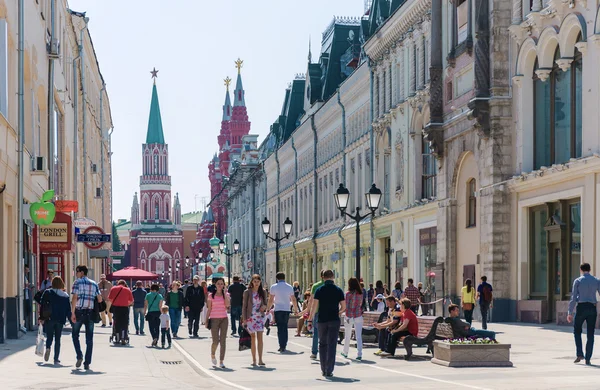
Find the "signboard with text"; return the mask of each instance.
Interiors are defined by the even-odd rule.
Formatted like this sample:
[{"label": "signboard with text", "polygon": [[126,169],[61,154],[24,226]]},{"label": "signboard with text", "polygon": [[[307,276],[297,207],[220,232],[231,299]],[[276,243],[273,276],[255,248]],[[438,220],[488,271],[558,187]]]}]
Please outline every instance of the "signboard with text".
[{"label": "signboard with text", "polygon": [[78,202],[75,200],[58,200],[54,202],[54,204],[57,212],[78,212]]}]

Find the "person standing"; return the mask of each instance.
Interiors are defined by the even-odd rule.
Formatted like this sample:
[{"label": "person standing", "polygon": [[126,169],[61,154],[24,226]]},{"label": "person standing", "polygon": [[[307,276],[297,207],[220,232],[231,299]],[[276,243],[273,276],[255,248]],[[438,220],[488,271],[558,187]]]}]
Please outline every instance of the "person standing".
[{"label": "person standing", "polygon": [[165,346],[165,337],[168,341],[168,347],[171,348],[172,341],[169,326],[170,328],[170,321],[171,321],[169,313],[170,308],[166,305],[161,306],[161,314],[159,318],[160,322],[161,336],[161,346],[164,350]]},{"label": "person standing", "polygon": [[[337,341],[340,325],[340,313],[346,312],[346,306],[345,297],[342,289],[335,285],[333,279],[334,275],[332,270],[326,270],[323,274],[324,284],[316,290],[313,300],[311,313],[315,313],[318,307],[319,310],[318,325],[320,338],[319,343],[320,362],[322,375],[328,377],[332,377],[335,364],[335,360]],[[311,314],[311,322],[314,321],[314,314]]]},{"label": "person standing", "polygon": [[163,296],[159,292],[160,288],[158,284],[152,284],[150,289],[150,293],[146,294],[144,305],[145,317],[148,322],[149,327],[151,336],[153,340],[151,345],[155,347],[158,343],[159,334],[160,330],[160,317],[159,319],[161,313],[160,309],[163,305]]},{"label": "person standing", "polygon": [[297,313],[298,304],[294,295],[293,287],[289,284],[285,282],[285,274],[281,272],[276,274],[277,283],[271,286],[269,300],[267,306],[269,309],[274,303],[274,311],[275,321],[277,326],[279,347],[278,351],[282,353],[286,351],[288,339],[288,325],[290,313],[290,302],[292,302],[293,312]]},{"label": "person standing", "polygon": [[318,349],[318,343],[319,339],[318,326],[313,326],[312,325],[318,323],[318,305],[315,312],[312,311],[312,301],[314,297],[316,290],[321,287],[324,283],[323,277],[325,270],[321,270],[320,276],[321,280],[318,282],[314,283],[311,289],[311,302],[308,304],[311,309],[311,313],[313,320],[308,319],[307,323],[307,327],[312,326],[312,333],[313,331],[312,345],[310,359],[317,359]]},{"label": "person standing", "polygon": [[[246,286],[240,282],[239,276],[233,276],[233,284],[229,285],[228,291],[231,301],[231,308],[230,312],[231,320],[231,335],[233,336],[240,333],[242,325],[241,324],[243,297],[244,291],[246,290]],[[236,328],[236,320],[238,325]]]},{"label": "person standing", "polygon": [[187,288],[185,296],[185,309],[188,315],[188,333],[190,337],[199,337],[198,334],[200,318],[205,302],[205,292],[203,287],[199,284],[200,278],[197,274],[193,278],[193,284]]},{"label": "person standing", "polygon": [[377,302],[377,297],[380,296],[384,297],[387,296],[383,283],[380,279],[376,283],[376,284],[374,292],[375,292],[374,296],[370,304],[373,311],[377,311],[378,309],[378,304],[382,302],[378,301]]},{"label": "person standing", "polygon": [[42,282],[40,286],[40,291],[42,292],[46,290],[47,289],[52,288],[52,284],[54,276],[54,271],[48,268],[47,272],[46,277]]},{"label": "person standing", "polygon": [[403,295],[411,301],[411,309],[416,315],[418,312],[419,304],[421,293],[415,285],[414,287],[414,282],[412,278],[407,279],[407,287],[406,287]]},{"label": "person standing", "polygon": [[167,293],[165,300],[165,304],[169,307],[169,311],[171,327],[172,335],[173,338],[178,338],[178,330],[181,323],[181,315],[182,309],[184,305],[184,297],[183,293],[180,289],[180,283],[176,281],[171,284],[171,291]]},{"label": "person standing", "polygon": [[30,331],[31,322],[32,308],[32,288],[29,282],[29,276],[30,270],[28,265],[25,265],[24,268],[23,300],[23,304],[25,328]]},{"label": "person standing", "polygon": [[107,299],[113,286],[111,282],[107,280],[105,274],[100,274],[100,281],[98,284],[103,300],[106,302],[106,310],[101,312],[102,323],[101,327],[106,327],[106,317],[108,317],[109,326],[112,326],[112,313],[110,310],[111,302]]},{"label": "person standing", "polygon": [[227,310],[230,306],[230,299],[229,295],[225,290],[225,281],[221,278],[213,278],[213,283],[215,286],[215,291],[209,294],[207,316],[208,320],[206,325],[207,329],[211,330],[212,341],[211,350],[211,361],[213,366],[217,366],[217,362],[215,354],[218,346],[220,346],[220,359],[219,368],[225,368],[224,361],[226,350],[226,343],[228,323]]},{"label": "person standing", "polygon": [[301,305],[301,289],[298,281],[295,281],[293,284],[294,295],[298,304],[298,310],[300,311],[302,310]]},{"label": "person standing", "polygon": [[134,300],[133,305],[133,320],[136,331],[136,335],[144,335],[144,318],[145,310],[144,306],[147,293],[146,289],[144,289],[141,281],[136,281],[136,288],[133,290],[132,295]]},{"label": "person standing", "polygon": [[114,322],[114,326],[113,333],[116,337],[116,341],[124,345],[125,345],[129,337],[128,335],[129,317],[129,306],[133,304],[134,300],[131,290],[128,287],[125,280],[119,280],[116,286],[112,288],[109,294],[108,299],[111,305],[114,316],[113,318]]},{"label": "person standing", "polygon": [[258,366],[265,366],[263,359],[263,337],[265,318],[265,314],[267,307],[267,298],[266,293],[263,288],[260,275],[254,274],[249,287],[250,288],[243,292],[242,321],[251,337],[252,366],[256,366],[256,353],[258,349]]},{"label": "person standing", "polygon": [[344,349],[342,355],[346,358],[348,357],[351,333],[354,326],[357,345],[357,356],[356,360],[362,360],[362,342],[363,312],[363,292],[357,278],[353,277],[348,280],[348,290],[345,295],[346,307],[345,319],[344,323],[345,333]]},{"label": "person standing", "polygon": [[[83,361],[84,369],[88,370],[92,360],[93,344],[94,318],[94,301],[102,302],[103,298],[97,283],[87,277],[88,269],[86,265],[78,265],[76,268],[76,279],[73,284],[72,289],[71,308],[72,336],[74,346],[77,358],[76,367],[80,368]],[[84,361],[79,338],[80,332],[83,325],[85,325],[86,346],[85,359]]]},{"label": "person standing", "polygon": [[367,291],[367,299],[368,305],[367,305],[370,310],[371,307],[371,302],[372,302],[375,295],[375,291],[372,283],[369,284],[369,288]]},{"label": "person standing", "polygon": [[466,323],[467,321],[471,326],[472,322],[473,312],[475,305],[475,290],[472,286],[472,282],[470,278],[465,281],[465,286],[462,287],[461,292],[461,303]]},{"label": "person standing", "polygon": [[402,296],[403,290],[402,292],[402,287],[400,282],[396,282],[394,288],[394,289],[392,292],[392,296],[398,300],[400,300]]},{"label": "person standing", "polygon": [[[51,286],[44,290],[41,301],[50,305],[50,316],[43,319],[47,337],[46,340],[46,350],[44,356],[44,361],[48,361],[50,356],[51,348],[54,341],[54,365],[59,364],[62,330],[66,321],[71,315],[71,306],[69,302],[69,296],[64,290],[65,286],[61,277],[57,276],[53,278]],[[42,313],[47,311],[42,307]]]},{"label": "person standing", "polygon": [[[596,294],[600,292],[600,281],[590,274],[591,266],[587,262],[580,265],[581,276],[574,281],[568,311],[568,315],[567,319],[570,324],[573,320],[573,312],[575,312],[574,333],[576,348],[576,358],[574,363],[577,363],[584,359],[586,365],[591,365],[591,357],[593,352],[595,324],[597,317],[597,298]],[[582,347],[582,326],[585,321],[587,329],[587,338],[585,356]]]},{"label": "person standing", "polygon": [[493,290],[491,284],[487,283],[487,278],[485,275],[481,277],[481,283],[477,289],[477,297],[479,301],[482,318],[482,327],[485,331],[487,329],[487,325],[489,309],[493,307]]}]

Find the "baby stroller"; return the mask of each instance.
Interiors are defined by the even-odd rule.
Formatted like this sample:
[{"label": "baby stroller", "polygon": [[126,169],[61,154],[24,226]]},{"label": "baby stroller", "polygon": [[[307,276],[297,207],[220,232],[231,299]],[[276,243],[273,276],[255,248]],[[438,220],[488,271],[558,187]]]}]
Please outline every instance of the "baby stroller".
[{"label": "baby stroller", "polygon": [[122,307],[112,306],[113,310],[113,319],[112,334],[110,337],[109,342],[113,343],[116,345],[128,345],[130,341],[129,338],[128,328],[129,324],[129,307]]}]

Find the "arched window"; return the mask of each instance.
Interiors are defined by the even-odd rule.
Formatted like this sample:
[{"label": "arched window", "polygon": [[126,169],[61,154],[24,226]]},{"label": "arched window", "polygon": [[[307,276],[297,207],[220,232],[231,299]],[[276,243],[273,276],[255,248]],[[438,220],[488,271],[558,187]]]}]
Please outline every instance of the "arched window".
[{"label": "arched window", "polygon": [[155,213],[155,218],[153,219],[158,220],[159,218],[159,204],[158,200],[156,201],[155,202],[155,210],[154,215]]},{"label": "arched window", "polygon": [[144,220],[148,220],[149,215],[148,210],[148,203],[146,202],[144,202]]},{"label": "arched window", "polygon": [[467,201],[467,228],[476,226],[476,179],[472,178],[467,183],[467,189],[466,193]]},{"label": "arched window", "polygon": [[534,72],[534,89],[533,93],[534,109],[534,168],[538,169],[542,166],[547,166],[568,162],[570,158],[577,158],[582,156],[582,55],[576,48],[574,58],[565,72],[556,64],[556,60],[561,59],[560,53],[557,48],[555,55],[555,63],[547,80],[543,82]]},{"label": "arched window", "polygon": [[169,204],[167,203],[165,207],[165,212],[166,218],[164,219],[169,220]]}]

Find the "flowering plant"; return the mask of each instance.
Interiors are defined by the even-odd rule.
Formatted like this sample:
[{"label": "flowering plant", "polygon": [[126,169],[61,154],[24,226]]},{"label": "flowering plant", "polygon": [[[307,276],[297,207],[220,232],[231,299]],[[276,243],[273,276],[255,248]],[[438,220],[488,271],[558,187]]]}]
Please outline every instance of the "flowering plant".
[{"label": "flowering plant", "polygon": [[495,344],[499,343],[495,340],[488,338],[481,338],[469,337],[467,338],[463,338],[447,339],[443,340],[443,342],[451,344]]}]

